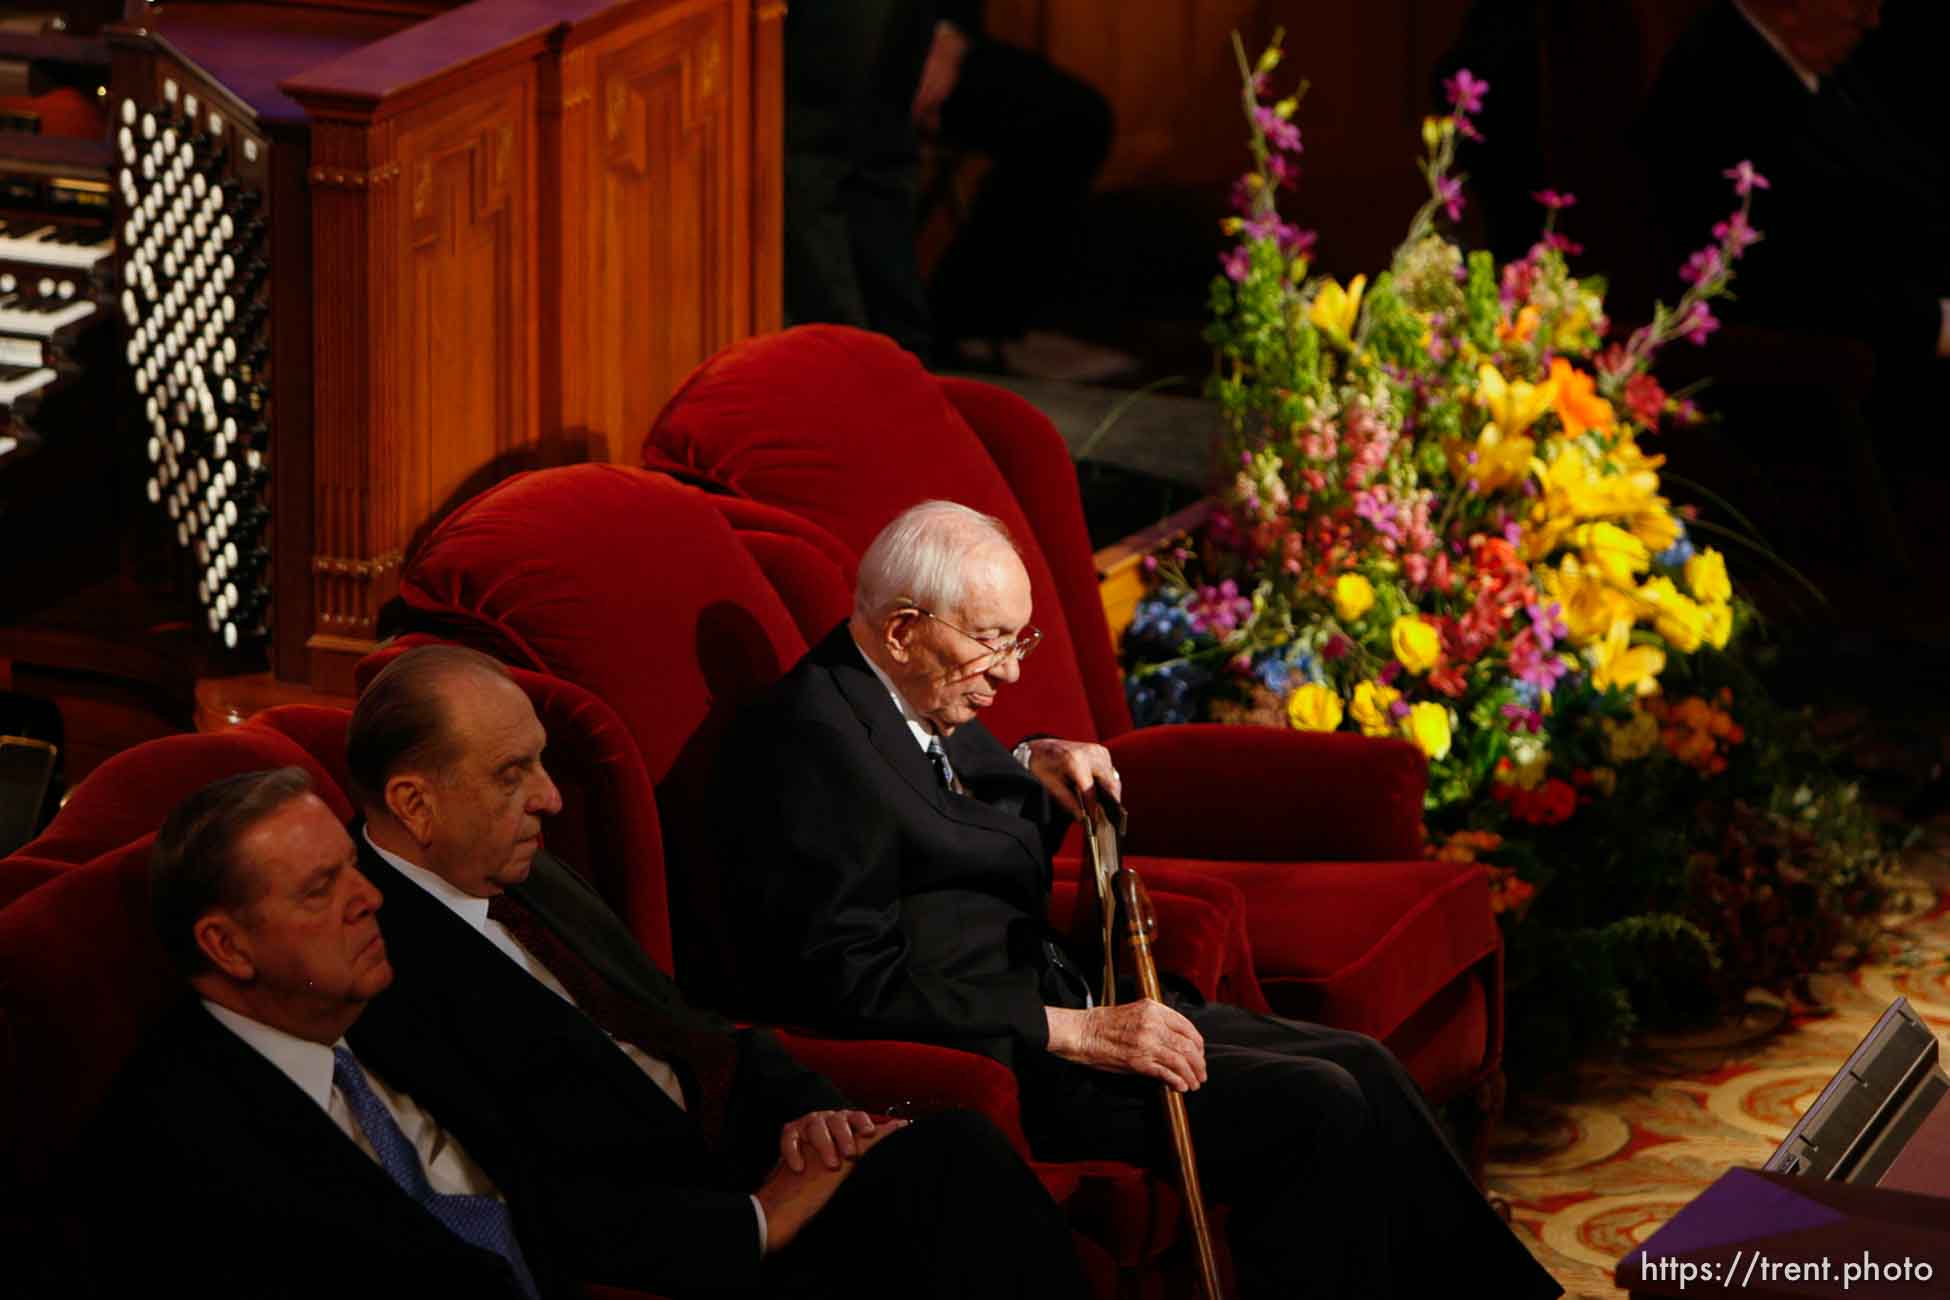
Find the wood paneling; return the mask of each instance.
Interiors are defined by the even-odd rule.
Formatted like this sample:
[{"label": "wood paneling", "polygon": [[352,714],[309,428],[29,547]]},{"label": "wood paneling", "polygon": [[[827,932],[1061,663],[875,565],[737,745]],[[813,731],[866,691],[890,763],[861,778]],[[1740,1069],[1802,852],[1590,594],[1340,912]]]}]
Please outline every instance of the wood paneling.
[{"label": "wood paneling", "polygon": [[[773,0],[755,13],[748,0],[645,0],[557,5],[485,0],[285,86],[311,116],[316,356],[312,624],[305,677],[326,689],[346,689],[352,664],[373,645],[379,607],[395,593],[407,546],[435,517],[507,471],[582,456],[633,463],[651,419],[691,368],[762,321],[779,320],[779,5]],[[473,56],[443,63],[434,27],[446,24]]]}]

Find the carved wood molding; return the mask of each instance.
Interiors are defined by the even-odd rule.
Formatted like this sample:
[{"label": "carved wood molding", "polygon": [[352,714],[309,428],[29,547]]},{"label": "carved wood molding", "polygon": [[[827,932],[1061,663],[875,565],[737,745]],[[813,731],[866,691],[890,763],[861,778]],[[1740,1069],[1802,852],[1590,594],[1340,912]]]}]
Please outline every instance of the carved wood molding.
[{"label": "carved wood molding", "polygon": [[314,166],[307,172],[307,179],[314,188],[361,190],[388,184],[399,177],[400,169],[397,163],[391,163],[368,171],[328,166]]}]

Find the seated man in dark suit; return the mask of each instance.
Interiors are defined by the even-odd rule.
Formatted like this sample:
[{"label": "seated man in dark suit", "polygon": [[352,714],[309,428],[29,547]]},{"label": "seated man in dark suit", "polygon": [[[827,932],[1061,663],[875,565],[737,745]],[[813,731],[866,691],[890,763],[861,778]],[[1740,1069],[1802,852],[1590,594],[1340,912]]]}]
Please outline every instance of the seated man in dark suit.
[{"label": "seated man in dark suit", "polygon": [[781,1290],[796,1294],[953,1296],[1078,1295],[1084,1287],[1061,1211],[989,1123],[967,1112],[926,1117],[896,1135],[846,1104],[828,1081],[796,1064],[769,1032],[745,1031],[690,1007],[586,882],[540,847],[542,819],[561,807],[542,762],[546,735],[525,694],[492,658],[444,645],[413,650],[388,665],[363,692],[348,732],[348,765],[367,816],[356,837],[360,870],[386,894],[381,921],[397,978],[364,1032],[403,1047],[423,1020],[447,1027],[471,1076],[505,1102],[524,1149],[541,1152],[585,1198],[575,1217],[578,1276],[668,1292]]},{"label": "seated man in dark suit", "polygon": [[1171,1157],[1157,1080],[1185,1093],[1206,1188],[1232,1206],[1228,1229],[1243,1296],[1485,1294],[1508,1298],[1556,1296],[1560,1291],[1493,1213],[1447,1145],[1411,1079],[1373,1039],[1178,997],[1103,1007],[1046,923],[1052,852],[1070,816],[1098,785],[1118,794],[1118,778],[1103,747],[1039,738],[1009,750],[976,720],[1034,649],[1029,576],[998,522],[946,501],[907,510],[881,533],[861,560],[854,614],[740,717],[722,750],[719,787],[731,840],[727,887],[735,913],[750,918],[741,958],[777,996],[776,1014],[850,1033],[911,1036],[984,1052],[1013,1067],[1020,1081],[1024,1123],[1039,1158],[1113,1158],[1169,1169]]},{"label": "seated man in dark suit", "polygon": [[238,776],[209,786],[176,808],[158,835],[152,866],[153,910],[161,939],[196,993],[166,1019],[120,1074],[93,1133],[87,1203],[94,1222],[92,1256],[111,1292],[195,1287],[211,1295],[334,1296],[381,1293],[528,1297],[578,1294],[564,1268],[561,1214],[571,1210],[511,1136],[506,1117],[488,1091],[442,1046],[443,1027],[420,1024],[414,1036],[348,1044],[347,1036],[394,976],[375,916],[380,896],[358,871],[352,842],[300,768]]}]

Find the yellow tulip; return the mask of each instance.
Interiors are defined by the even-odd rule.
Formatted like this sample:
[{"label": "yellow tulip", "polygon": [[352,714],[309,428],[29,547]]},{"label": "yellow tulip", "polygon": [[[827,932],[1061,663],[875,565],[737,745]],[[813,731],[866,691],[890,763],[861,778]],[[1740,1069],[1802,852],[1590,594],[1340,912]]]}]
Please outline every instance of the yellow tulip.
[{"label": "yellow tulip", "polygon": [[1641,696],[1655,693],[1658,689],[1657,676],[1665,667],[1665,654],[1655,646],[1630,644],[1630,621],[1620,620],[1613,624],[1604,640],[1592,646],[1588,652],[1593,662],[1592,683],[1599,688],[1632,691]]},{"label": "yellow tulip", "polygon": [[1629,588],[1634,585],[1635,575],[1649,568],[1651,559],[1645,544],[1631,534],[1611,523],[1600,522],[1579,527],[1570,534],[1570,542],[1579,548],[1580,556],[1587,568],[1597,571],[1616,586]]},{"label": "yellow tulip", "polygon": [[1413,705],[1407,718],[1403,719],[1403,733],[1417,744],[1431,761],[1441,759],[1449,753],[1452,741],[1452,730],[1448,708],[1433,702],[1421,702]]},{"label": "yellow tulip", "polygon": [[1493,421],[1506,437],[1514,437],[1522,433],[1553,405],[1557,386],[1551,381],[1533,385],[1525,381],[1507,381],[1494,365],[1486,362],[1479,366],[1477,400],[1489,410]]},{"label": "yellow tulip", "polygon": [[1336,279],[1329,278],[1319,287],[1310,309],[1309,318],[1313,324],[1337,342],[1347,346],[1353,334],[1366,284],[1366,275],[1356,275],[1344,290]]},{"label": "yellow tulip", "polygon": [[1374,681],[1363,681],[1356,686],[1349,711],[1364,734],[1373,737],[1390,735],[1395,728],[1390,712],[1391,706],[1402,696],[1398,690]]},{"label": "yellow tulip", "polygon": [[1706,642],[1715,649],[1724,649],[1732,632],[1732,612],[1729,604],[1719,603],[1704,606],[1705,626],[1703,634]]},{"label": "yellow tulip", "polygon": [[1352,622],[1358,619],[1373,606],[1375,599],[1373,587],[1365,577],[1357,573],[1347,573],[1337,578],[1333,592],[1333,602],[1336,614],[1344,622]]},{"label": "yellow tulip", "polygon": [[1688,559],[1684,567],[1684,575],[1688,589],[1695,598],[1707,604],[1723,604],[1730,600],[1732,591],[1723,555],[1716,550],[1709,548],[1698,552]]},{"label": "yellow tulip", "polygon": [[1336,693],[1326,686],[1315,683],[1305,683],[1293,692],[1287,699],[1287,715],[1291,727],[1307,731],[1330,732],[1339,727],[1343,716],[1342,702]]},{"label": "yellow tulip", "polygon": [[1391,629],[1391,643],[1396,657],[1408,671],[1418,673],[1426,671],[1439,660],[1441,649],[1440,637],[1435,627],[1413,615],[1406,615],[1397,619]]}]

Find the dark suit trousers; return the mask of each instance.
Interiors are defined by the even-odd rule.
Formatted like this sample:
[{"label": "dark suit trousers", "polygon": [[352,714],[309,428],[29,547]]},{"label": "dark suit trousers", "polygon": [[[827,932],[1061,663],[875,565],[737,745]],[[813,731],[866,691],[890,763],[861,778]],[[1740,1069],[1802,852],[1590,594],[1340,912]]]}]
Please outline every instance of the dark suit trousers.
[{"label": "dark suit trousers", "polygon": [[1061,1211],[992,1124],[971,1112],[959,1111],[924,1117],[871,1149],[797,1239],[765,1263],[766,1295],[832,1298],[874,1296],[929,1297],[935,1300],[1048,1297],[1052,1300],[1081,1300],[1089,1294]]},{"label": "dark suit trousers", "polygon": [[[1487,1204],[1449,1147],[1414,1082],[1385,1048],[1365,1035],[1172,998],[1204,1036],[1209,1080],[1186,1097],[1204,1190],[1212,1200],[1230,1206],[1226,1228],[1243,1297],[1491,1295],[1508,1298],[1556,1296],[1560,1291]],[[1039,1159],[1116,1158],[1175,1173],[1157,1080],[1090,1070],[1045,1056],[1022,1066],[1024,1124]]]}]

